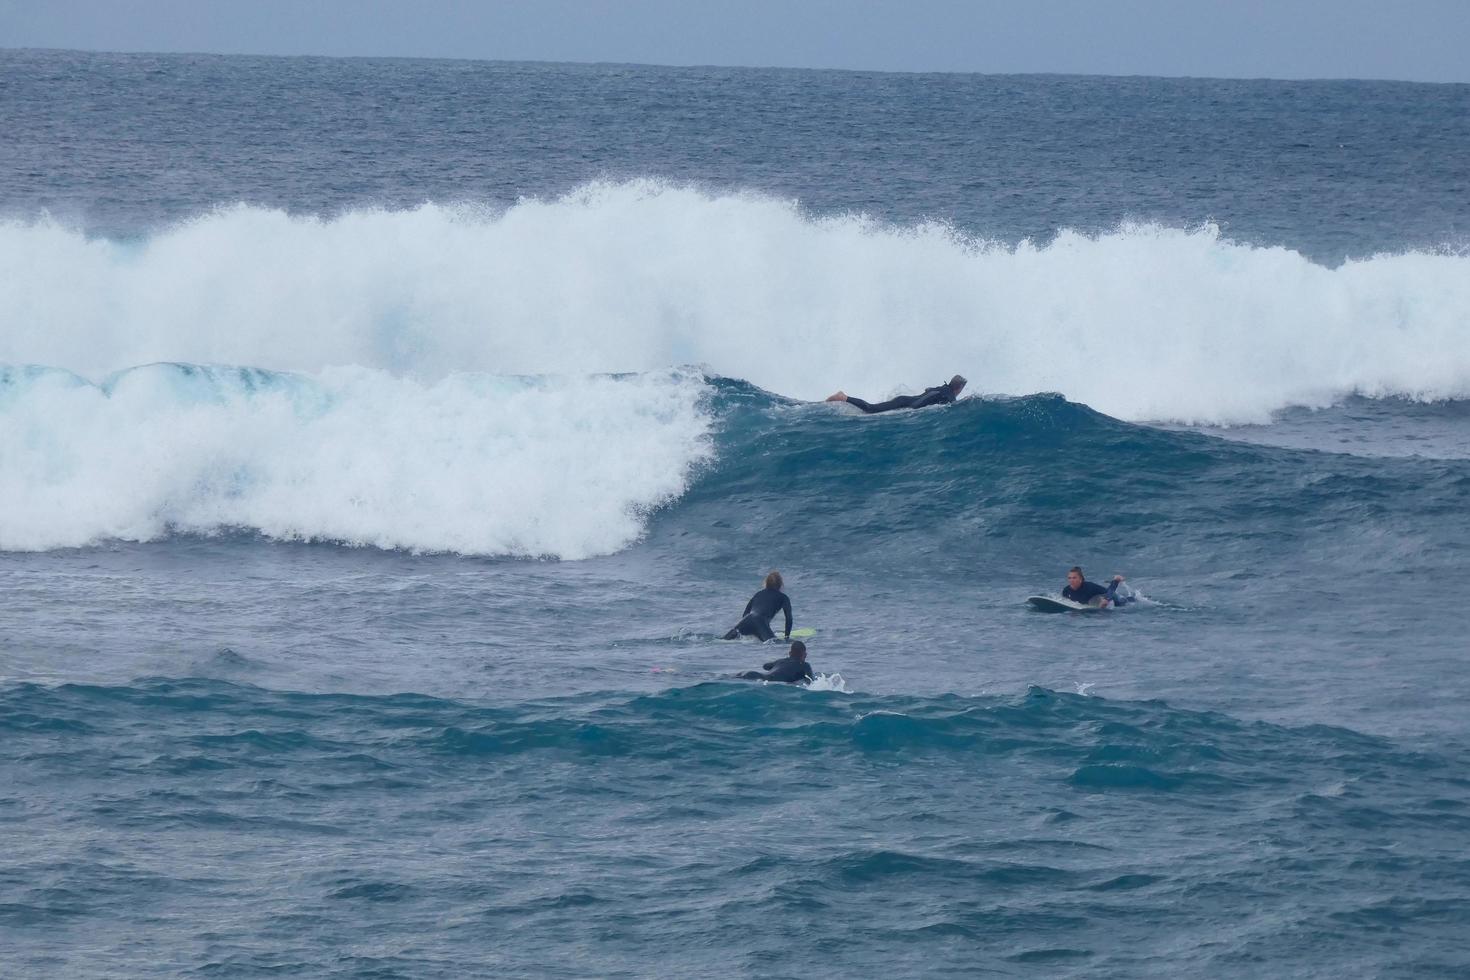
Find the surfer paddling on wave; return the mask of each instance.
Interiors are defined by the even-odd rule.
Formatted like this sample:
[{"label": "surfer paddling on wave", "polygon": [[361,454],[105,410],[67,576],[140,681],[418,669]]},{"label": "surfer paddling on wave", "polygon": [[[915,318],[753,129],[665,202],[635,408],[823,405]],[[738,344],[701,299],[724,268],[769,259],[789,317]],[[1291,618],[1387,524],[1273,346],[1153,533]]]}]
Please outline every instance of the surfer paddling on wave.
[{"label": "surfer paddling on wave", "polygon": [[793,641],[787,657],[763,664],[764,673],[756,671],[748,671],[735,675],[741,679],[788,683],[809,683],[814,677],[811,667],[806,661],[806,646],[800,641]]},{"label": "surfer paddling on wave", "polygon": [[839,391],[828,397],[825,401],[834,402],[845,402],[858,408],[866,414],[874,414],[908,408],[920,408],[953,403],[966,385],[966,379],[957,373],[950,381],[938,386],[928,388],[920,395],[899,396],[886,401],[874,404]]},{"label": "surfer paddling on wave", "polygon": [[751,597],[745,608],[740,621],[724,635],[723,639],[730,640],[740,635],[755,636],[763,642],[775,638],[770,623],[778,611],[784,612],[785,621],[784,636],[789,641],[792,627],[792,613],[790,600],[781,590],[784,584],[779,571],[771,571],[764,580],[764,588]]},{"label": "surfer paddling on wave", "polygon": [[1102,601],[1099,605],[1105,607],[1110,604],[1120,606],[1132,601],[1132,597],[1116,595],[1116,591],[1119,585],[1123,583],[1124,577],[1116,574],[1106,588],[1094,582],[1086,582],[1081,566],[1073,566],[1067,574],[1068,585],[1063,588],[1061,593],[1064,598],[1083,604],[1089,604],[1095,599],[1101,597]]}]

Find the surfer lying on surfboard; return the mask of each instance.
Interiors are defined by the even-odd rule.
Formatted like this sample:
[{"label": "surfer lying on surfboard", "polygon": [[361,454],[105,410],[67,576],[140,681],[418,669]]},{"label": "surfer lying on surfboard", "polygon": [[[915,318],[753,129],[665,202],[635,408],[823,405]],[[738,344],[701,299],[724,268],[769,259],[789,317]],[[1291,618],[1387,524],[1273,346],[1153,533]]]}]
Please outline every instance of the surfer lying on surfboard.
[{"label": "surfer lying on surfboard", "polygon": [[779,571],[771,571],[764,580],[764,588],[749,599],[742,615],[742,619],[724,635],[723,639],[730,640],[740,635],[755,636],[763,642],[775,638],[770,623],[778,611],[784,612],[785,621],[784,638],[791,639],[792,613],[790,600],[782,591],[783,581]]},{"label": "surfer lying on surfboard", "polygon": [[828,397],[827,401],[845,402],[868,414],[874,414],[908,408],[919,408],[953,403],[966,385],[966,379],[957,374],[949,382],[929,388],[919,395],[901,396],[879,403],[870,403],[862,399],[846,395],[843,391],[839,391]]},{"label": "surfer lying on surfboard", "polygon": [[811,667],[806,661],[806,646],[800,641],[793,641],[788,656],[780,660],[769,662],[763,665],[764,673],[752,670],[735,675],[741,679],[788,683],[805,683],[811,681],[814,677]]},{"label": "surfer lying on surfboard", "polygon": [[1063,588],[1061,593],[1064,598],[1083,604],[1091,604],[1095,598],[1102,597],[1102,602],[1097,604],[1103,608],[1111,604],[1121,606],[1133,601],[1133,597],[1116,594],[1117,587],[1125,580],[1123,576],[1116,574],[1106,588],[1094,582],[1086,581],[1081,566],[1074,566],[1067,573],[1068,585]]}]

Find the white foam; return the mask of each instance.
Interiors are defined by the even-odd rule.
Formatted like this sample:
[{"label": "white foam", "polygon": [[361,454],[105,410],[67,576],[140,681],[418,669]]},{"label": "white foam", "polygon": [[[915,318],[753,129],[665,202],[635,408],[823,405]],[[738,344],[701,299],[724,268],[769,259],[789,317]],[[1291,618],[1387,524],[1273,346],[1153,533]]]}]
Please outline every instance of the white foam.
[{"label": "white foam", "polygon": [[698,374],[674,371],[619,378],[595,375],[529,379],[455,373],[431,384],[364,368],[329,369],[311,377],[158,365],[128,371],[101,387],[59,371],[0,378],[0,550],[28,550],[78,546],[109,539],[150,540],[174,531],[205,533],[244,527],[278,539],[322,539],[357,545],[495,555],[583,557],[617,551],[638,537],[647,510],[682,493],[692,467],[707,456],[709,419],[699,408],[705,385]]},{"label": "white foam", "polygon": [[648,181],[590,185],[558,201],[527,201],[501,212],[427,205],[407,212],[360,211],[325,220],[242,206],[222,209],[134,243],[99,240],[46,220],[0,224],[0,362],[60,365],[91,376],[155,360],[238,364],[307,372],[351,364],[433,381],[460,370],[512,375],[645,371],[692,363],[796,397],[820,398],[837,388],[872,398],[964,373],[975,391],[1014,394],[1055,390],[1122,418],[1223,423],[1259,422],[1286,405],[1322,406],[1351,393],[1430,399],[1470,397],[1470,257],[1422,253],[1372,257],[1328,269],[1291,250],[1234,245],[1209,226],[1192,231],[1133,225],[1096,237],[1064,232],[1046,247],[986,245],[939,225],[895,229],[860,217],[811,218],[790,202],[749,195],[716,196]]},{"label": "white foam", "polygon": [[842,675],[836,672],[829,674],[818,673],[806,686],[809,691],[820,691],[837,692],[847,694],[853,694]]}]

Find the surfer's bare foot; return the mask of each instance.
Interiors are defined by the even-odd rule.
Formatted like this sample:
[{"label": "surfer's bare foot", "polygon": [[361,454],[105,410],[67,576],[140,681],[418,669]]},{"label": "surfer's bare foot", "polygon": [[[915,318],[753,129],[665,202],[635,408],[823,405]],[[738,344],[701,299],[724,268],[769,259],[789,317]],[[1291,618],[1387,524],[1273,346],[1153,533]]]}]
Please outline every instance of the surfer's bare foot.
[{"label": "surfer's bare foot", "polygon": [[844,402],[848,399],[846,395],[843,391],[839,391],[827,397],[826,401],[831,402]]}]

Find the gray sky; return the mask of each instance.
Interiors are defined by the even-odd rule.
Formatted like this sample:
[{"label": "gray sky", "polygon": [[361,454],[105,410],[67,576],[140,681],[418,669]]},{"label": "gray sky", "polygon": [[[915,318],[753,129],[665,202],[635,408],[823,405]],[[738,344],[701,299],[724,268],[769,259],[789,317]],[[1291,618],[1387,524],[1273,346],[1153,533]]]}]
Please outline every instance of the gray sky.
[{"label": "gray sky", "polygon": [[1042,72],[1296,78],[1375,78],[1470,82],[1470,0],[744,0],[156,0],[0,0],[0,47],[56,47],[94,50],[445,57],[486,59],[840,68],[902,71]]}]

